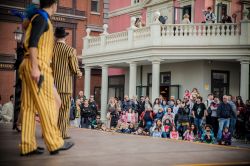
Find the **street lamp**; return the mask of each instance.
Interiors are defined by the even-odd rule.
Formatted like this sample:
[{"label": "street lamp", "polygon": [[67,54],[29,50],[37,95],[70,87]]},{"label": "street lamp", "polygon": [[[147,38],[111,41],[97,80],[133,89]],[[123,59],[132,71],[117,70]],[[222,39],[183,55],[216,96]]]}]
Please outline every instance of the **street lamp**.
[{"label": "street lamp", "polygon": [[14,34],[15,42],[16,40],[17,44],[21,44],[23,35],[24,34],[20,28],[21,27],[17,27],[17,29],[13,32]]},{"label": "street lamp", "polygon": [[22,46],[23,36],[24,33],[22,31],[20,27],[16,27],[18,28],[13,32],[14,34],[14,38],[17,43],[15,63],[14,66],[14,70],[16,70],[16,74],[15,93],[14,111],[13,128],[13,129],[18,131],[19,132],[20,132],[20,128],[18,128],[18,118],[20,110],[21,100],[20,101],[21,95],[21,81],[19,77],[18,70],[19,67],[22,61],[24,55],[24,51]]}]

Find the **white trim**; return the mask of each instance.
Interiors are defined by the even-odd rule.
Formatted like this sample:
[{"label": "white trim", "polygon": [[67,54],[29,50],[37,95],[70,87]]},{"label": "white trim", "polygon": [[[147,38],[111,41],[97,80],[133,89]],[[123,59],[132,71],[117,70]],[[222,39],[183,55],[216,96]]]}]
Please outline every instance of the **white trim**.
[{"label": "white trim", "polygon": [[91,11],[91,14],[94,15],[102,15],[98,12]]}]

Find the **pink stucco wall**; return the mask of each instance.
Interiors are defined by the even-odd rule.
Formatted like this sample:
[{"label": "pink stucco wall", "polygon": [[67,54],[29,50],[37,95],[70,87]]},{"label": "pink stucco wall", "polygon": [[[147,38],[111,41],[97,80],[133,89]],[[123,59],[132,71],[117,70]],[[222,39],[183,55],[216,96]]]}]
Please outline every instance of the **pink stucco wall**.
[{"label": "pink stucco wall", "polygon": [[195,23],[200,23],[205,20],[205,18],[202,12],[203,9],[205,9],[205,1],[203,0],[196,0],[195,3],[194,7],[194,11],[195,15],[194,20]]},{"label": "pink stucco wall", "polygon": [[205,0],[205,9],[208,9],[206,8],[211,7],[213,11],[215,11],[214,6],[214,0]]},{"label": "pink stucco wall", "polygon": [[125,70],[124,70],[120,68],[109,68],[108,73],[109,76],[120,75],[124,75],[125,74]]},{"label": "pink stucco wall", "polygon": [[242,11],[241,13],[242,9],[242,6],[240,5],[238,5],[240,1],[241,0],[233,0],[232,3],[231,9],[231,13],[232,15],[235,14],[237,15],[236,20],[236,22],[239,22],[242,18]]},{"label": "pink stucco wall", "polygon": [[114,10],[126,7],[131,5],[131,0],[111,0],[109,1],[110,5],[109,8],[110,6],[109,10],[112,12]]},{"label": "pink stucco wall", "polygon": [[121,31],[125,31],[127,27],[128,28],[130,25],[130,16],[127,14],[123,15],[122,15],[110,18],[109,21],[109,33],[112,33]]}]

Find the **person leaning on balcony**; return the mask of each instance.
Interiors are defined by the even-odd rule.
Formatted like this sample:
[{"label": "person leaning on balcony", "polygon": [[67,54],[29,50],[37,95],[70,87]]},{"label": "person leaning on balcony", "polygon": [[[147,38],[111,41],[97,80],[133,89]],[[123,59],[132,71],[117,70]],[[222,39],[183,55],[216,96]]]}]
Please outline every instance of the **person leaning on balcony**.
[{"label": "person leaning on balcony", "polygon": [[140,28],[144,27],[145,25],[146,24],[142,22],[142,17],[141,16],[137,18],[136,17],[135,26],[135,27]]},{"label": "person leaning on balcony", "polygon": [[207,11],[203,10],[203,13],[206,19],[206,21],[204,22],[209,23],[215,23],[216,19],[216,17],[214,13],[213,14],[212,9],[213,8],[209,7],[208,6]]}]

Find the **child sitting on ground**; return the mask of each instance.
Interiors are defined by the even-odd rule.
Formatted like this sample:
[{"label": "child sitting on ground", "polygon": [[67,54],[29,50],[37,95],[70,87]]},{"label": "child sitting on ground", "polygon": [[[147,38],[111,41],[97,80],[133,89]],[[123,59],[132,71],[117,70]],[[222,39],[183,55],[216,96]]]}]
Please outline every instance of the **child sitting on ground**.
[{"label": "child sitting on ground", "polygon": [[129,131],[129,133],[134,133],[136,131],[135,128],[134,124],[132,123],[130,123],[128,127]]},{"label": "child sitting on ground", "polygon": [[152,128],[151,130],[152,132],[152,136],[155,137],[162,137],[162,133],[164,130],[162,123],[160,119],[158,119],[155,124]]},{"label": "child sitting on ground", "polygon": [[183,140],[190,141],[194,141],[195,139],[194,133],[192,129],[191,129],[189,126],[185,132],[184,132],[183,136]]},{"label": "child sitting on ground", "polygon": [[211,129],[211,126],[210,125],[206,125],[205,127],[205,131],[204,129],[202,136],[201,137],[201,142],[212,144],[211,143],[213,144],[215,139],[213,132]]},{"label": "child sitting on ground", "polygon": [[170,133],[170,137],[171,139],[175,139],[178,140],[179,139],[179,135],[178,131],[177,131],[175,126],[173,126],[171,132]]},{"label": "child sitting on ground", "polygon": [[165,138],[170,138],[170,130],[172,126],[172,125],[169,119],[167,119],[163,122],[164,130],[162,134],[162,137]]},{"label": "child sitting on ground", "polygon": [[101,129],[102,124],[103,124],[101,120],[100,119],[100,115],[97,115],[95,121],[94,119],[91,123],[91,128],[94,129],[99,129],[97,130]]},{"label": "child sitting on ground", "polygon": [[221,144],[224,145],[231,145],[231,134],[228,129],[229,128],[225,127],[223,132],[222,135],[222,139]]}]

